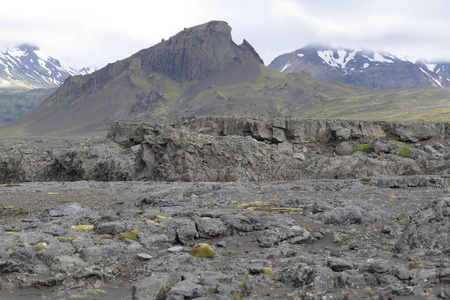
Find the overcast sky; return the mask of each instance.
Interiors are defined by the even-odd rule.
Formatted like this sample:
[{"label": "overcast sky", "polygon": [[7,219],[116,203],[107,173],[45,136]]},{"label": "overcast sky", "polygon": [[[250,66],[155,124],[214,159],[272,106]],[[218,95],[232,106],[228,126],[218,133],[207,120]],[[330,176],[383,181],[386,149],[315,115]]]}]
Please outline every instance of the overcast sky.
[{"label": "overcast sky", "polygon": [[124,1],[82,0],[72,1],[48,0],[21,0],[2,3],[0,13],[0,49],[4,50],[24,42],[35,44],[45,53],[77,67],[90,66],[102,67],[108,63],[125,58],[144,48],[149,47],[179,32],[185,27],[190,27],[213,20],[224,20],[233,28],[232,35],[235,42],[240,44],[244,38],[251,43],[267,65],[277,56],[300,48],[312,42],[408,53],[413,56],[432,60],[443,59],[450,61],[450,1],[444,0],[275,0],[130,0]]}]

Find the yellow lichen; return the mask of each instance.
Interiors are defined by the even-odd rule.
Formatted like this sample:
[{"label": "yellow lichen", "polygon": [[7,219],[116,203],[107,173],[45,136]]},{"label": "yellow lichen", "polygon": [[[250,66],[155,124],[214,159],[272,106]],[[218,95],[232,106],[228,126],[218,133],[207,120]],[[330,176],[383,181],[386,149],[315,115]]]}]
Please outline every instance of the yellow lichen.
[{"label": "yellow lichen", "polygon": [[278,204],[268,202],[258,201],[254,201],[256,202],[244,203],[232,203],[230,204],[236,206],[252,211],[258,211],[275,212],[284,213],[289,212],[293,212],[302,211],[302,208],[294,208],[278,207]]},{"label": "yellow lichen", "polygon": [[171,217],[169,217],[160,215],[154,215],[156,216],[152,216],[151,219],[151,220],[156,221],[163,219],[167,219]]},{"label": "yellow lichen", "polygon": [[262,271],[263,274],[268,275],[272,275],[274,274],[272,269],[268,267],[264,267]]},{"label": "yellow lichen", "polygon": [[138,238],[138,231],[135,229],[131,229],[133,230],[126,231],[122,233],[119,234],[119,237],[121,240],[126,239],[133,240],[137,240]]},{"label": "yellow lichen", "polygon": [[77,226],[72,226],[72,230],[75,231],[93,231],[94,229],[94,225],[75,225]]},{"label": "yellow lichen", "polygon": [[138,222],[145,223],[156,223],[156,221],[147,219],[145,219]]},{"label": "yellow lichen", "polygon": [[77,239],[77,237],[57,237],[58,241],[64,243],[68,243],[66,242],[72,243],[73,240]]},{"label": "yellow lichen", "polygon": [[36,252],[42,251],[46,248],[44,247],[48,244],[41,242],[37,243],[34,247]]},{"label": "yellow lichen", "polygon": [[194,246],[195,247],[191,250],[190,254],[196,257],[205,258],[214,257],[216,253],[215,252],[213,248],[210,245],[206,244],[198,244]]}]

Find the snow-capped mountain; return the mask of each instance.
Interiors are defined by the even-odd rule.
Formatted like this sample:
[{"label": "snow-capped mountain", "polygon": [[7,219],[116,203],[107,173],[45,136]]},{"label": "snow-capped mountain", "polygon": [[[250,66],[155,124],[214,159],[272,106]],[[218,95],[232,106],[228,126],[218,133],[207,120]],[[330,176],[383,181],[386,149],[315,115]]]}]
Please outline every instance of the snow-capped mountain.
[{"label": "snow-capped mountain", "polygon": [[72,75],[83,75],[95,71],[95,68],[84,68],[80,70],[64,65],[58,60],[43,53],[38,47],[26,44],[16,47],[4,52],[0,52],[0,86],[6,87],[11,86],[20,86],[28,88],[50,88],[60,86],[66,78]]},{"label": "snow-capped mountain", "polygon": [[450,63],[432,63],[422,60],[416,60],[402,54],[392,54],[384,51],[380,51],[334,47],[327,45],[312,44],[290,53],[284,54],[276,58],[268,66],[281,72],[294,73],[306,72],[315,78],[326,82],[339,81],[374,89],[385,89],[406,88],[418,86],[450,87]]}]

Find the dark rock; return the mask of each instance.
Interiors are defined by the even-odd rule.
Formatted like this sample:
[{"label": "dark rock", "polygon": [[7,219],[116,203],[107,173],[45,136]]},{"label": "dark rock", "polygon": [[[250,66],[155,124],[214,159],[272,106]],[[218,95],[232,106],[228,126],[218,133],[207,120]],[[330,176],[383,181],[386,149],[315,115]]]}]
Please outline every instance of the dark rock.
[{"label": "dark rock", "polygon": [[147,277],[141,280],[134,285],[132,291],[132,300],[161,300],[166,298],[169,292],[175,284],[181,281],[181,275],[177,273],[173,272],[174,273],[154,274],[153,276]]},{"label": "dark rock", "polygon": [[170,290],[168,294],[168,297],[173,296],[180,296],[184,297],[180,299],[192,299],[202,297],[206,295],[206,288],[201,285],[195,283],[189,280],[184,280],[175,284]]},{"label": "dark rock", "polygon": [[337,277],[337,286],[343,288],[360,288],[366,286],[366,282],[363,275],[361,274],[356,270],[346,270],[344,271],[339,273]]},{"label": "dark rock", "polygon": [[227,228],[220,219],[215,218],[212,218],[208,219],[201,219],[196,221],[196,224],[199,235],[201,238],[205,238],[216,237],[221,236],[225,234],[227,230]]},{"label": "dark rock", "polygon": [[142,59],[142,68],[149,74],[153,72],[163,74],[179,82],[198,80],[204,79],[224,69],[234,63],[236,57],[242,57],[242,59],[253,59],[261,63],[261,60],[254,50],[250,51],[252,48],[247,42],[242,46],[236,45],[231,38],[231,28],[226,22],[218,21],[212,21],[205,24],[186,29],[168,40],[142,51],[137,54]]},{"label": "dark rock", "polygon": [[259,274],[263,272],[263,265],[258,263],[252,263],[254,264],[250,264],[247,268],[250,274]]},{"label": "dark rock", "polygon": [[348,270],[353,268],[352,266],[347,260],[339,258],[329,258],[327,262],[327,264],[332,270],[337,272],[341,272],[345,270]]},{"label": "dark rock", "polygon": [[116,235],[124,232],[128,229],[125,222],[121,222],[115,221],[117,222],[111,222],[101,223],[97,224],[94,228],[94,231],[99,234],[103,234]]}]

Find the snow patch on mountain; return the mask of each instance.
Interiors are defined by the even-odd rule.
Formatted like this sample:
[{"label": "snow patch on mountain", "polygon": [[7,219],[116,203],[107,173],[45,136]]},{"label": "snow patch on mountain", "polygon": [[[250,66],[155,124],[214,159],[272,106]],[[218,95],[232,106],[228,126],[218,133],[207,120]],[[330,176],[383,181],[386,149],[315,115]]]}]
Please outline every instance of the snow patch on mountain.
[{"label": "snow patch on mountain", "polygon": [[436,69],[437,64],[428,63],[424,64],[426,65],[429,71],[434,72],[435,67]]},{"label": "snow patch on mountain", "polygon": [[291,67],[291,62],[290,62],[286,63],[286,64],[281,70],[282,73],[285,69],[286,70],[290,65]]},{"label": "snow patch on mountain", "polygon": [[425,74],[435,83],[432,84],[436,87],[441,87],[441,88],[443,87],[441,83],[431,75],[422,68],[419,69]]}]

